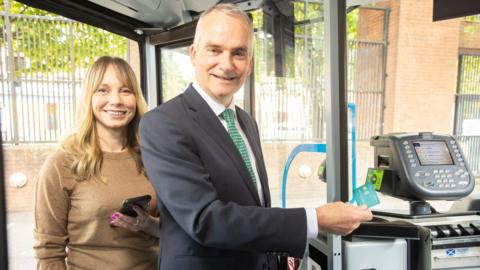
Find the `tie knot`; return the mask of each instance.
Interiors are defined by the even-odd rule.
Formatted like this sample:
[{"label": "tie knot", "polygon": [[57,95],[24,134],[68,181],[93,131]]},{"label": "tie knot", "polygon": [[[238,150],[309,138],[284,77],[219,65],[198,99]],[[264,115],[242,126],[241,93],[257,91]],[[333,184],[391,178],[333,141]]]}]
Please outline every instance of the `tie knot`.
[{"label": "tie knot", "polygon": [[232,109],[227,108],[227,109],[224,110],[221,114],[221,115],[223,118],[224,119],[228,122],[232,121],[233,119],[234,121],[234,113]]}]

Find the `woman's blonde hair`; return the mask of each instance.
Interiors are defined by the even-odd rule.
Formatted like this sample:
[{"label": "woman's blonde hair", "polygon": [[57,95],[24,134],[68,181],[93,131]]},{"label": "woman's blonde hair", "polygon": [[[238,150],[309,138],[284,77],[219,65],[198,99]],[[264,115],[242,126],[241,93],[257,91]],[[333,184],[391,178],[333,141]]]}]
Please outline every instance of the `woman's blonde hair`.
[{"label": "woman's blonde hair", "polygon": [[134,117],[128,125],[124,145],[132,154],[136,162],[139,173],[143,173],[143,166],[140,155],[139,138],[138,126],[141,118],[147,110],[147,106],[144,98],[134,73],[129,64],[124,60],[120,58],[107,56],[102,56],[94,62],[87,72],[82,84],[82,96],[77,106],[76,117],[76,131],[65,139],[61,145],[61,149],[71,155],[73,159],[71,168],[75,180],[81,181],[93,178],[98,180],[105,181],[100,175],[100,171],[103,159],[103,155],[99,144],[99,140],[96,128],[96,119],[93,112],[92,103],[92,96],[98,88],[102,81],[107,68],[111,66],[115,69],[117,77],[122,83],[126,87],[133,91],[136,98],[136,112]]}]

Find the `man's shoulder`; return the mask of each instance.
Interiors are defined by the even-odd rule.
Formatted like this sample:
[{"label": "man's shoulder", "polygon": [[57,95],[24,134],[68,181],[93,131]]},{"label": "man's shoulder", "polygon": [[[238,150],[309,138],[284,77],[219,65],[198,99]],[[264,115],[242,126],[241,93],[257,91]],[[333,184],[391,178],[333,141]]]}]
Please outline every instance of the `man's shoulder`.
[{"label": "man's shoulder", "polygon": [[180,118],[184,115],[185,107],[183,98],[183,94],[181,94],[168,101],[159,105],[153,109],[145,113],[145,114],[142,118],[141,122],[145,125],[145,123],[158,123],[159,121],[163,122],[168,121],[173,121]]},{"label": "man's shoulder", "polygon": [[163,115],[169,115],[173,114],[178,115],[178,112],[184,108],[183,94],[181,94],[177,96],[166,102],[159,105],[153,109],[147,112],[144,116],[144,118],[148,118]]}]

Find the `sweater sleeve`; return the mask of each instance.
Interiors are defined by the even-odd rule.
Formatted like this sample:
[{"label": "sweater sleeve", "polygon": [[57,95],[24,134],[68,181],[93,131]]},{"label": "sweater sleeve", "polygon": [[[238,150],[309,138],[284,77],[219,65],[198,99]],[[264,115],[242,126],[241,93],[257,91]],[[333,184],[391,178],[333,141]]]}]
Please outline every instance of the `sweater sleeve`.
[{"label": "sweater sleeve", "polygon": [[63,183],[65,177],[68,172],[64,167],[64,160],[61,160],[61,155],[58,151],[47,159],[40,170],[35,187],[35,206],[34,204],[35,220],[34,237],[35,239],[34,248],[37,261],[37,270],[50,269],[57,270],[66,269],[66,265],[65,261],[66,255],[66,248],[68,241],[68,233],[67,226],[69,206],[69,198],[68,191]]}]

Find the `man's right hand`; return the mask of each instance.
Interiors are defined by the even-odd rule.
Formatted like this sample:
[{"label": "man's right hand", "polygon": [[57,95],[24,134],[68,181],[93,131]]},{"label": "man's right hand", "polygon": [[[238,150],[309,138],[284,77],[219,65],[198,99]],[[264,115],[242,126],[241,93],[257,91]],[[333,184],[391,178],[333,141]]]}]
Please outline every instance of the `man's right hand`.
[{"label": "man's right hand", "polygon": [[318,224],[319,232],[326,232],[344,236],[350,234],[354,230],[360,226],[360,222],[367,221],[371,220],[373,217],[372,213],[369,209],[364,206],[359,207],[342,202],[335,202],[333,203],[329,203],[320,207],[316,208],[317,220]]}]

